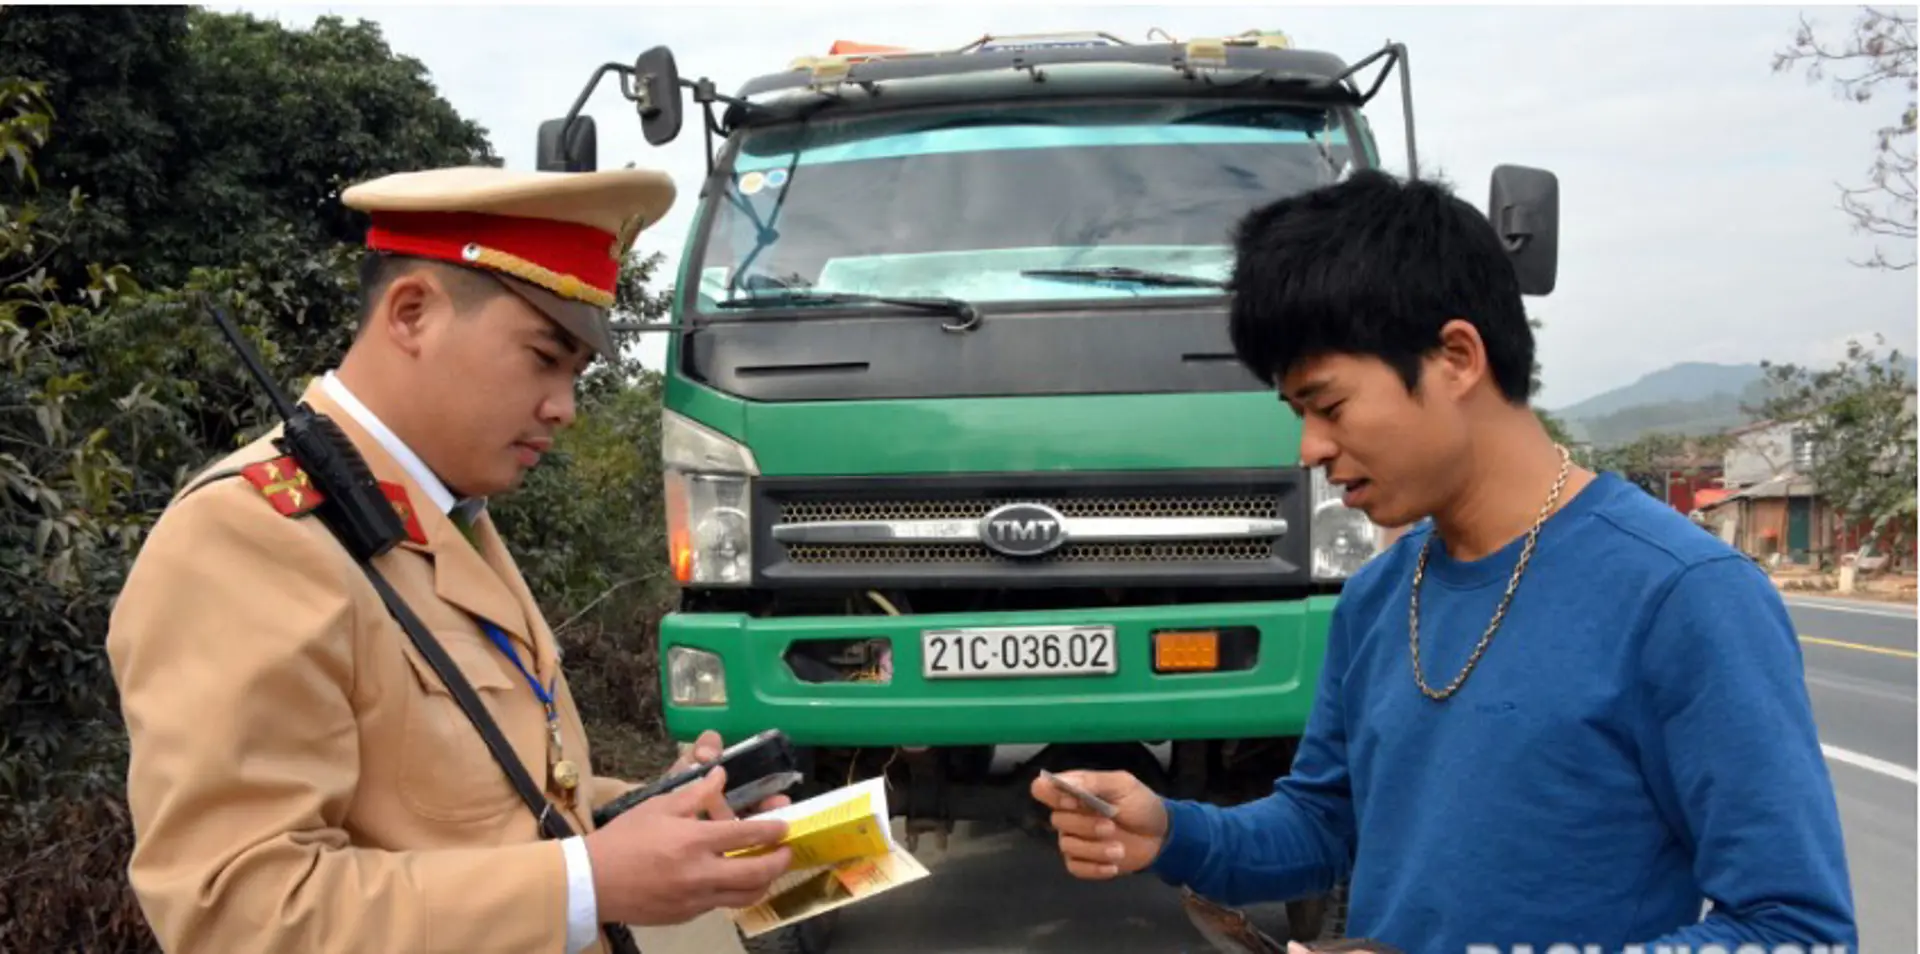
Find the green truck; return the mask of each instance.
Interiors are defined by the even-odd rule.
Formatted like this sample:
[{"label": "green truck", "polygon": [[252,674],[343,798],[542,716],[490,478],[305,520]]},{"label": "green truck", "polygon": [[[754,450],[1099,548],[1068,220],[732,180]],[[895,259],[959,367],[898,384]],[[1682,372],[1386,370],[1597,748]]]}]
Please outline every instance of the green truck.
[{"label": "green truck", "polygon": [[[1313,701],[1330,616],[1346,578],[1378,551],[1384,534],[1297,461],[1298,419],[1234,359],[1224,321],[1232,228],[1249,209],[1382,163],[1363,108],[1399,66],[1409,172],[1418,174],[1405,46],[1391,43],[1351,66],[1329,53],[1298,49],[1281,33],[1254,31],[1238,37],[1133,43],[1102,33],[985,38],[954,50],[839,49],[749,81],[733,96],[682,78],[666,48],[600,68],[567,115],[540,128],[541,169],[594,169],[594,123],[580,111],[602,76],[615,74],[653,146],[680,134],[683,96],[702,106],[708,165],[675,285],[662,426],[670,559],[683,596],[658,637],[665,722],[677,740],[714,728],[731,741],[777,726],[801,748],[813,792],[885,772],[909,842],[961,819],[1045,827],[1027,786],[1040,768],[1126,768],[1167,794],[1230,803],[1261,795],[1286,771]],[[1490,212],[1531,295],[1551,291],[1557,242],[1557,180],[1543,171],[1506,165],[1493,172]],[[1336,895],[1289,904],[1289,933],[1304,939],[1338,931]],[[819,918],[762,943],[785,951],[826,948]],[[1355,79],[1380,62],[1370,89]]]}]

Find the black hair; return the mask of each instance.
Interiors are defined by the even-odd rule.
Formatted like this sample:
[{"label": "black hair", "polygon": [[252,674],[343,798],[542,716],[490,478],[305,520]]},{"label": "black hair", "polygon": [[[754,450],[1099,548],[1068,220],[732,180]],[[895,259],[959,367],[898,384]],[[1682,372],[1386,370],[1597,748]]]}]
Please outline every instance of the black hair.
[{"label": "black hair", "polygon": [[390,283],[402,276],[419,269],[433,269],[442,279],[457,308],[464,310],[483,303],[497,293],[505,293],[506,288],[478,271],[461,266],[415,256],[368,250],[364,254],[358,266],[359,326],[365,329],[374,306],[378,304]]},{"label": "black hair", "polygon": [[1260,206],[1240,220],[1234,234],[1236,259],[1231,279],[1230,336],[1239,361],[1259,378],[1273,386],[1303,359],[1335,354],[1375,357],[1396,370],[1410,391],[1417,386],[1421,358],[1439,346],[1441,326],[1456,317],[1472,324],[1483,340],[1491,373],[1501,393],[1515,405],[1529,398],[1535,347],[1515,271],[1488,219],[1441,184],[1425,179],[1405,181],[1368,169],[1341,182]]}]

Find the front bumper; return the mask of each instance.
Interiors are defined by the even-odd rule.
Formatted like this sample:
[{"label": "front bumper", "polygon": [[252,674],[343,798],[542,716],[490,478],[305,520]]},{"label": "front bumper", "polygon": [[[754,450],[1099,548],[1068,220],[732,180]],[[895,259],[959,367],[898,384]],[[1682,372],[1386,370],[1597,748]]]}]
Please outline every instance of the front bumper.
[{"label": "front bumper", "polygon": [[[1043,744],[1296,736],[1302,732],[1318,682],[1334,595],[1292,601],[907,616],[755,618],[740,614],[672,613],[660,627],[661,691],[669,735],[684,742],[712,728],[731,741],[774,727],[802,746],[932,746]],[[956,628],[1108,624],[1115,628],[1117,671],[1110,675],[924,679],[921,632]],[[1153,671],[1151,641],[1154,630],[1249,626],[1257,631],[1258,653],[1250,667],[1234,672],[1163,674]],[[856,638],[890,639],[893,658],[891,681],[814,683],[798,679],[784,657],[796,640]],[[672,702],[665,659],[676,645],[706,650],[724,661],[727,703],[719,706],[676,706]]]}]

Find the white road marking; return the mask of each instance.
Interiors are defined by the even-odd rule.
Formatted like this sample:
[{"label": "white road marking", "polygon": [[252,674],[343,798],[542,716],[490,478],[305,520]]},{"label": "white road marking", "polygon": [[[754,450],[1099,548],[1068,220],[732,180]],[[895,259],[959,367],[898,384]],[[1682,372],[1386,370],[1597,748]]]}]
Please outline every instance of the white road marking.
[{"label": "white road marking", "polygon": [[1867,696],[1875,700],[1905,706],[1909,713],[1913,712],[1916,702],[1913,684],[1908,684],[1901,688],[1894,688],[1868,680],[1836,674],[1826,674],[1809,670],[1805,677],[1809,685],[1831,690],[1838,693]]},{"label": "white road marking", "polygon": [[1822,743],[1821,748],[1824,755],[1829,759],[1899,780],[1905,781],[1911,784],[1920,784],[1920,773],[1912,769],[1869,756]]},{"label": "white road marking", "polygon": [[1786,597],[1785,602],[1790,606],[1863,615],[1905,619],[1917,619],[1916,609],[1898,604],[1888,604],[1881,606],[1850,601],[1807,597]]},{"label": "white road marking", "polygon": [[1801,642],[1828,646],[1856,651],[1887,655],[1910,659],[1920,658],[1920,652],[1896,648],[1875,646],[1851,642],[1811,636],[1801,634],[1797,636]]}]

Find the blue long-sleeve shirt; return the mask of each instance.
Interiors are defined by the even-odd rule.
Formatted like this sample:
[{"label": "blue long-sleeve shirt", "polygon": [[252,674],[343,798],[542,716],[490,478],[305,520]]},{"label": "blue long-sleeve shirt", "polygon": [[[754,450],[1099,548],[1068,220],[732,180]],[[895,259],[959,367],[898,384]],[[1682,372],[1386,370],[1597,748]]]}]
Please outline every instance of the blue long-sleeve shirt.
[{"label": "blue long-sleeve shirt", "polygon": [[[1510,954],[1523,943],[1539,954],[1559,943],[1655,954],[1657,945],[1804,945],[1858,945],[1836,801],[1813,721],[1798,640],[1779,594],[1753,563],[1626,481],[1603,474],[1548,521],[1502,626],[1461,690],[1443,703],[1422,696],[1411,674],[1408,591],[1427,525],[1410,532],[1351,579],[1332,620],[1317,698],[1291,772],[1262,800],[1229,808],[1169,799],[1171,831],[1153,869],[1163,878],[1229,905],[1323,892],[1350,875],[1348,934],[1384,940],[1412,954]],[[1420,662],[1430,687],[1450,684],[1487,628],[1521,550],[1520,541],[1471,564],[1451,559],[1436,539],[1419,600]]]}]

